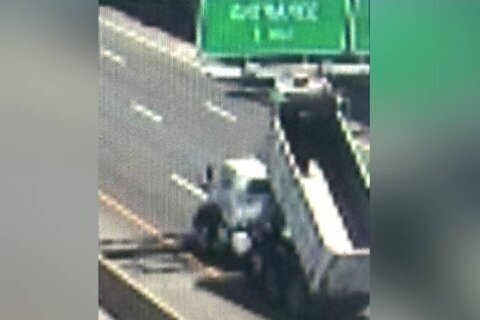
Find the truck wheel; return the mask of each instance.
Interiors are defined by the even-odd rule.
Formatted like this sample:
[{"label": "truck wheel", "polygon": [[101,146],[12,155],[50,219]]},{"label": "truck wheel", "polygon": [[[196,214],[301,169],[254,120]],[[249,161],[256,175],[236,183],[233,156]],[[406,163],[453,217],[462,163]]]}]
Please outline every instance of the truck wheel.
[{"label": "truck wheel", "polygon": [[218,239],[218,235],[221,218],[221,214],[216,206],[211,204],[207,204],[199,208],[195,216],[193,221],[194,229],[199,241],[198,246],[200,253],[212,253],[214,246]]},{"label": "truck wheel", "polygon": [[308,288],[302,276],[295,271],[294,275],[291,276],[286,287],[286,303],[287,309],[291,319],[296,319],[302,320],[308,318],[309,311],[309,293]]},{"label": "truck wheel", "polygon": [[213,243],[209,237],[209,232],[208,227],[205,225],[200,227],[200,229],[196,232],[198,232],[199,240],[199,249],[200,253],[205,254],[211,253],[213,248]]},{"label": "truck wheel", "polygon": [[271,302],[276,303],[281,302],[282,298],[281,289],[281,276],[278,267],[273,259],[267,259],[263,262],[265,263],[263,272],[264,284],[265,290],[268,298]]},{"label": "truck wheel", "polygon": [[259,249],[254,249],[250,254],[246,263],[246,273],[250,281],[254,285],[261,288],[263,279],[264,271],[264,266],[265,262],[262,254]]}]

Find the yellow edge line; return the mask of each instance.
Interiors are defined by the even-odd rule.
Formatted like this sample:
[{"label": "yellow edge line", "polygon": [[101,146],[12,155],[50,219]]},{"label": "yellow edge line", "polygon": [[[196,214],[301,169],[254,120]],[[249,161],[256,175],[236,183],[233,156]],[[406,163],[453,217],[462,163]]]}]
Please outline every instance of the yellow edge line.
[{"label": "yellow edge line", "polygon": [[[157,238],[162,242],[166,243],[166,240],[161,238],[161,232],[152,225],[143,219],[126,206],[119,202],[116,198],[105,192],[99,189],[98,191],[98,195],[100,202],[104,204],[115,212],[122,215],[130,222],[137,226],[146,233]],[[192,264],[194,268],[198,270],[202,270],[208,277],[215,278],[219,278],[222,276],[222,272],[216,268],[211,266],[207,266],[194,257],[191,253],[187,253],[183,256]]]},{"label": "yellow edge line", "polygon": [[153,226],[141,218],[131,210],[122,204],[116,199],[103,191],[99,190],[98,193],[99,200],[104,204],[118,213],[122,215],[130,222],[134,224],[148,234],[152,236],[159,237],[161,236],[160,232]]}]

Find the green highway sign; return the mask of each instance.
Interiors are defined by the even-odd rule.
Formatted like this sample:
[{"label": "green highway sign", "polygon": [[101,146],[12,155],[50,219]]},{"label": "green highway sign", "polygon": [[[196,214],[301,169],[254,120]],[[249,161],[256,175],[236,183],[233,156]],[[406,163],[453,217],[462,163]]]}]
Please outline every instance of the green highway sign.
[{"label": "green highway sign", "polygon": [[346,50],[346,4],[348,0],[202,0],[200,10],[197,40],[199,47],[205,55],[226,58],[295,55],[339,54]]},{"label": "green highway sign", "polygon": [[352,19],[351,23],[352,31],[352,43],[351,48],[354,53],[367,54],[369,53],[370,39],[370,32],[369,23],[370,25],[369,8],[370,10],[369,0],[355,0],[354,5],[352,9]]}]

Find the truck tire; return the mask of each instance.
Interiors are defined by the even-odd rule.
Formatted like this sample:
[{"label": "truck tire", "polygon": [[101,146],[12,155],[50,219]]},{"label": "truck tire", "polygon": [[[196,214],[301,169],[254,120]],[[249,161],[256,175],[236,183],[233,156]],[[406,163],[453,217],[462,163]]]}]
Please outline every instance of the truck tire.
[{"label": "truck tire", "polygon": [[285,297],[287,310],[289,315],[291,319],[303,320],[308,318],[309,312],[310,300],[308,288],[306,284],[302,275],[298,273],[298,270],[295,270],[293,274],[288,280],[286,287]]},{"label": "truck tire", "polygon": [[196,235],[199,239],[198,243],[197,248],[198,253],[204,254],[208,254],[213,253],[214,246],[218,239],[218,235],[219,229],[221,222],[221,212],[219,208],[214,204],[205,204],[200,207],[194,217],[193,222],[193,227],[195,231]]},{"label": "truck tire", "polygon": [[245,271],[249,281],[256,287],[263,287],[264,270],[265,264],[263,253],[258,249],[253,249],[251,253],[250,253],[246,262]]},{"label": "truck tire", "polygon": [[264,260],[263,277],[263,284],[268,300],[273,303],[279,303],[283,302],[282,270],[281,269],[282,266],[279,257],[275,254],[270,254],[272,255],[265,256]]}]

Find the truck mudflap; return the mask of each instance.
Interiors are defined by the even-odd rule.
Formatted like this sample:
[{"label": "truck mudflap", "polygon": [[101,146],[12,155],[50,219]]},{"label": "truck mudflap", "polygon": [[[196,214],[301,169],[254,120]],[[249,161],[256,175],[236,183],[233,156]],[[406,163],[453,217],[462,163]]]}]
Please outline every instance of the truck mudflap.
[{"label": "truck mudflap", "polygon": [[369,253],[369,249],[359,249],[354,254],[348,255],[335,256],[332,261],[328,269],[326,276],[326,289],[328,296],[333,298],[357,295],[368,295],[370,291]]}]

